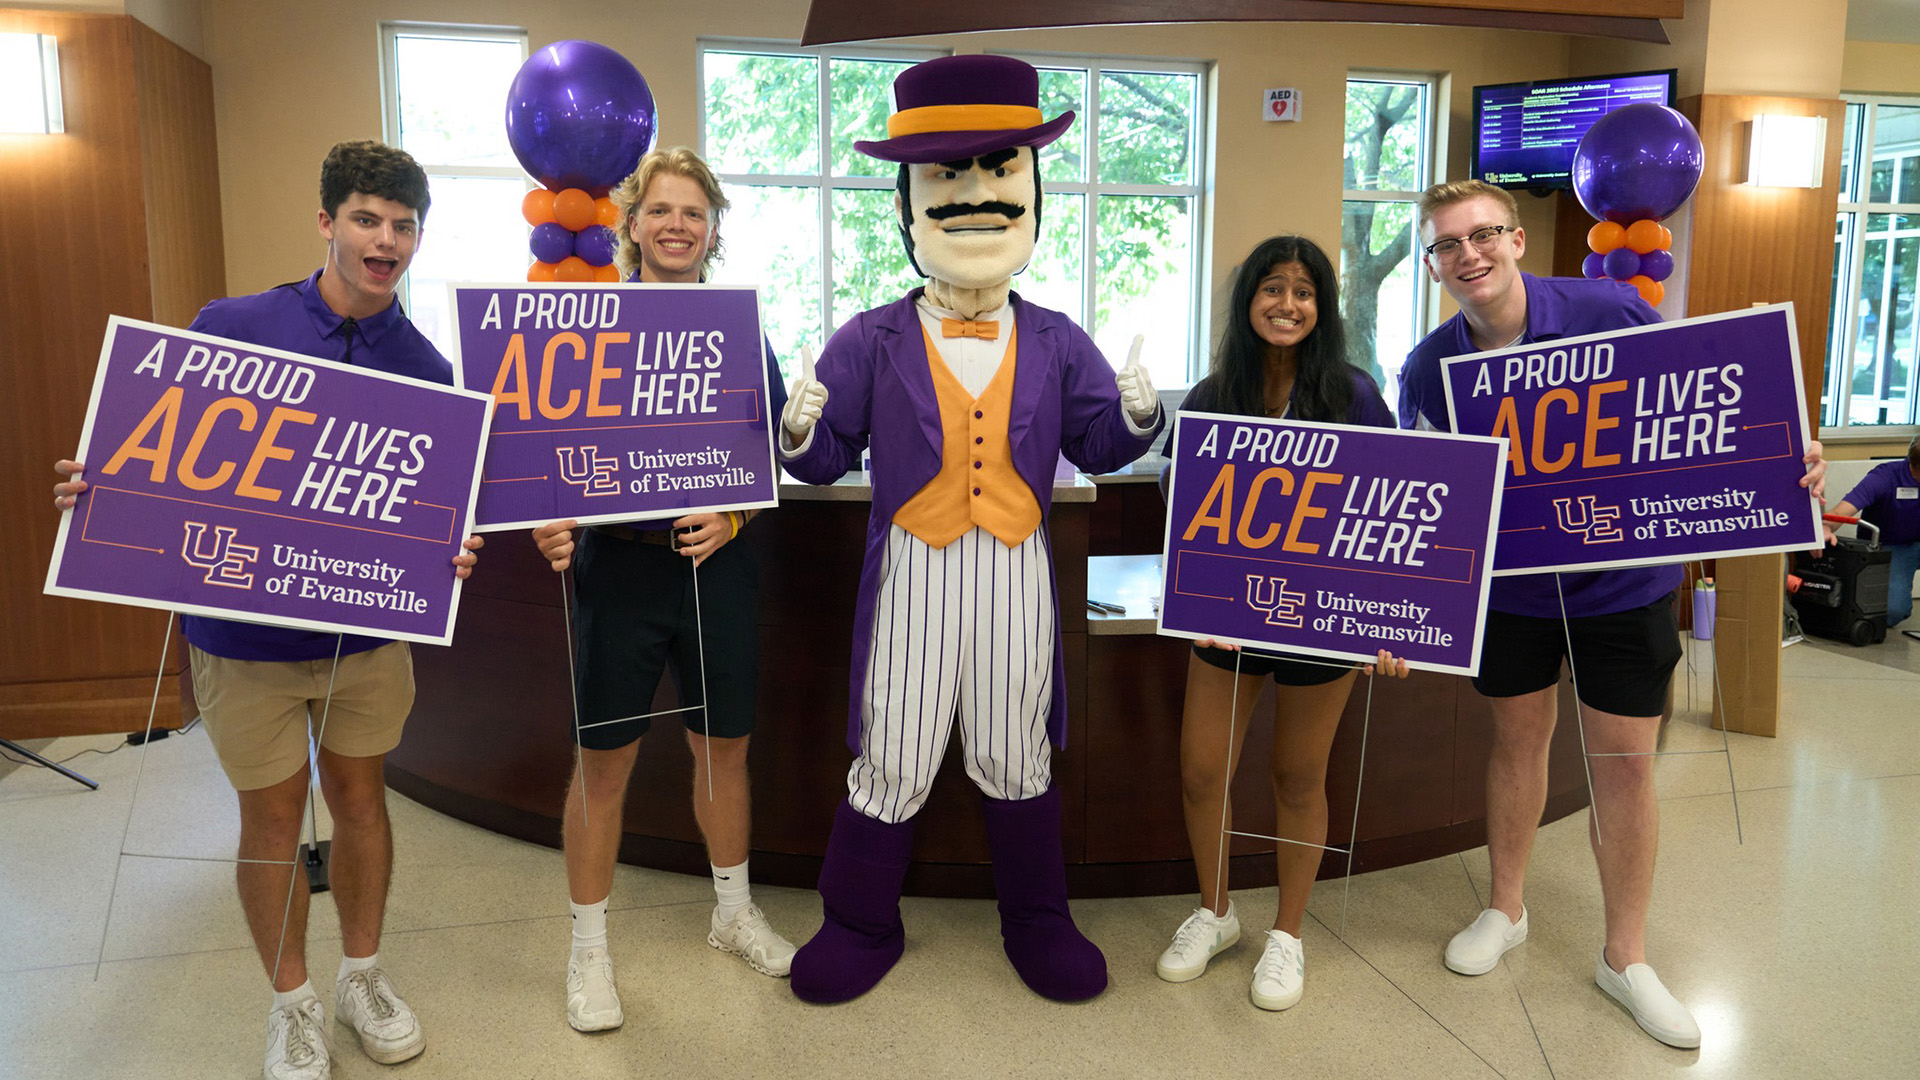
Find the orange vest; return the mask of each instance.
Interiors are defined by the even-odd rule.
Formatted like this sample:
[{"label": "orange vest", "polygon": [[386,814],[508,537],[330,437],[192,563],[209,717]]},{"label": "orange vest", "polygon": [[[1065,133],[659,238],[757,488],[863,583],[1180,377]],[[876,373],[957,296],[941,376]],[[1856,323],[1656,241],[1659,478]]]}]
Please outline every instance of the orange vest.
[{"label": "orange vest", "polygon": [[980,397],[974,399],[941,359],[932,337],[922,328],[943,431],[942,469],[894,514],[893,521],[933,548],[943,548],[977,525],[987,530],[1009,548],[1018,546],[1039,527],[1042,515],[1035,495],[1013,465],[1009,426],[1016,361],[1017,338],[1009,337],[1004,361]]}]

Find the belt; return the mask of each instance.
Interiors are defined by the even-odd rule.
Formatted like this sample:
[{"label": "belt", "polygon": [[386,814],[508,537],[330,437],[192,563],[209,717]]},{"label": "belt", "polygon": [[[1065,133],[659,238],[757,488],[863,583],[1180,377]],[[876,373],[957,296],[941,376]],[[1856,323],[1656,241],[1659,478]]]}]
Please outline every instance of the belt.
[{"label": "belt", "polygon": [[614,524],[589,525],[592,530],[619,540],[671,548],[675,546],[673,535],[670,530],[637,530],[629,526]]}]

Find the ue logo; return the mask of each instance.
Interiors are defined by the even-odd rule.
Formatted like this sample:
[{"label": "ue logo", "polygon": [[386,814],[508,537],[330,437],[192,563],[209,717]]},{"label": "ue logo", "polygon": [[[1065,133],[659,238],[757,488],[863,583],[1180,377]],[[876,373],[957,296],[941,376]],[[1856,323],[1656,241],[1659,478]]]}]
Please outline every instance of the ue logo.
[{"label": "ue logo", "polygon": [[206,571],[203,579],[206,584],[243,589],[251,588],[254,576],[247,568],[259,558],[258,546],[240,545],[233,542],[237,529],[219,525],[213,528],[212,552],[205,551],[208,527],[203,523],[185,521],[182,557],[189,565]]},{"label": "ue logo", "polygon": [[1574,500],[1562,498],[1554,500],[1555,515],[1559,526],[1564,532],[1583,535],[1583,543],[1590,544],[1614,542],[1624,540],[1624,533],[1615,525],[1621,513],[1618,506],[1597,507],[1595,495],[1578,496],[1577,509]]},{"label": "ue logo", "polygon": [[1298,609],[1306,598],[1304,594],[1286,590],[1286,578],[1247,575],[1247,602],[1254,609],[1266,613],[1265,622],[1269,625],[1299,629],[1303,624],[1303,618]]},{"label": "ue logo", "polygon": [[619,494],[622,486],[612,477],[618,468],[618,458],[599,459],[596,446],[556,448],[561,479],[567,483],[581,487],[583,496],[601,496]]}]

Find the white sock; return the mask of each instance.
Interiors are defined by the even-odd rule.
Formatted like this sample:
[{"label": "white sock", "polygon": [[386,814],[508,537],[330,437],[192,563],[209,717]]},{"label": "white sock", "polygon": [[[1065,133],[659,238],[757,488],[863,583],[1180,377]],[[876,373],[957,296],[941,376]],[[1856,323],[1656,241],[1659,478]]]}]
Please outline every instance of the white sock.
[{"label": "white sock", "polygon": [[277,1011],[290,1005],[301,1003],[308,1000],[317,1000],[318,996],[309,980],[292,990],[286,991],[275,991],[273,995],[272,1010]]},{"label": "white sock", "polygon": [[747,860],[735,866],[725,868],[710,864],[718,903],[718,916],[722,922],[728,922],[751,904]]},{"label": "white sock", "polygon": [[364,958],[355,958],[343,956],[337,977],[337,981],[343,981],[353,974],[372,969],[378,966],[379,955],[376,949],[374,954]]},{"label": "white sock", "polygon": [[572,946],[575,956],[587,949],[597,947],[605,948],[607,944],[606,917],[610,896],[595,904],[583,905],[570,902],[572,917]]}]

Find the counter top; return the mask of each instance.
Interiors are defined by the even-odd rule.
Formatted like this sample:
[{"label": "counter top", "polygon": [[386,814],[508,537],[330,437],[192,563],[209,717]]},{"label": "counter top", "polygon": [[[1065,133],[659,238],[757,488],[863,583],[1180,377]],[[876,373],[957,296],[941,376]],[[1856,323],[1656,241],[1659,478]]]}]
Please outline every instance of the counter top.
[{"label": "counter top", "polygon": [[[782,469],[777,492],[781,501],[826,501],[871,502],[871,476],[863,471],[851,471],[830,485],[812,485],[799,481]],[[1094,483],[1082,474],[1074,473],[1069,481],[1056,478],[1052,500],[1057,503],[1093,502],[1098,497]]]},{"label": "counter top", "polygon": [[1126,609],[1123,614],[1106,614],[1087,609],[1087,633],[1094,635],[1151,635],[1157,632],[1158,600],[1162,586],[1159,554],[1146,555],[1093,556],[1088,559],[1087,598],[1120,605]]}]

